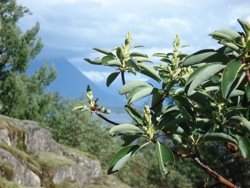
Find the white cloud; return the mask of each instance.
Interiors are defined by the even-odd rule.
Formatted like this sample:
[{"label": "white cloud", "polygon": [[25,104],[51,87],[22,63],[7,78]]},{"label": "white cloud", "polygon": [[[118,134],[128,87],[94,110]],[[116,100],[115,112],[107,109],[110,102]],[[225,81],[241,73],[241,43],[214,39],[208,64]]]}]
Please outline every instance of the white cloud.
[{"label": "white cloud", "polygon": [[[132,32],[135,44],[145,45],[146,49],[158,49],[171,48],[173,39],[178,33],[184,44],[190,44],[192,48],[199,48],[209,46],[214,46],[215,42],[208,36],[208,33],[216,29],[228,27],[235,27],[237,18],[241,18],[250,19],[249,11],[250,9],[250,2],[243,0],[236,1],[232,0],[212,0],[208,1],[190,0],[125,0],[44,0],[40,1],[22,0],[16,0],[30,8],[34,15],[23,21],[29,26],[37,21],[41,24],[41,33],[44,44],[52,49],[67,49],[77,51],[78,56],[89,57],[93,53],[92,48],[95,47],[110,49],[123,43],[124,37],[128,31]],[[61,54],[66,56],[68,54]]]}]

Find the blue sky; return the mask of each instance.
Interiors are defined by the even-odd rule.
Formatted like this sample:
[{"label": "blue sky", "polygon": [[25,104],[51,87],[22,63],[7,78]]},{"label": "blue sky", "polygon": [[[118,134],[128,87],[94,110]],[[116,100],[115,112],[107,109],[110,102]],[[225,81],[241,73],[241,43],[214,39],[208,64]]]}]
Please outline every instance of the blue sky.
[{"label": "blue sky", "polygon": [[83,58],[90,57],[95,57],[99,55],[92,50],[93,46],[106,49],[110,49],[122,43],[125,35],[128,31],[132,32],[135,45],[143,45],[146,47],[140,50],[150,54],[157,52],[166,52],[171,49],[172,41],[177,33],[181,37],[183,44],[191,45],[183,51],[192,52],[201,48],[212,48],[217,46],[216,42],[207,35],[217,29],[226,28],[239,29],[237,22],[237,18],[245,19],[250,21],[250,0],[210,0],[206,1],[196,0],[43,0],[39,1],[33,0],[17,0],[18,3],[28,7],[34,15],[27,16],[20,22],[23,29],[29,28],[37,22],[39,22],[41,27],[40,34],[44,44],[44,50],[43,54],[50,56],[62,56],[67,58],[80,70],[93,81],[97,83],[103,82],[108,73],[108,69],[100,69],[95,66],[86,65],[83,61]]}]

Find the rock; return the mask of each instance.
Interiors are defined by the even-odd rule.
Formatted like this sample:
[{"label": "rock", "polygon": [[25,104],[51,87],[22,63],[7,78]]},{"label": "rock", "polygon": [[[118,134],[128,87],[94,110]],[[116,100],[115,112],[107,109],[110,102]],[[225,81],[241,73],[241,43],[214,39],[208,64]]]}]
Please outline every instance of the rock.
[{"label": "rock", "polygon": [[11,142],[9,136],[9,132],[7,128],[3,129],[1,129],[0,132],[0,142],[4,143],[10,146],[11,144]]},{"label": "rock", "polygon": [[[10,187],[17,187],[13,185],[18,185],[35,188],[41,187],[76,188],[88,187],[92,185],[96,187],[103,187],[98,183],[103,183],[108,184],[112,187],[117,187],[116,180],[108,183],[107,182],[112,177],[104,178],[106,182],[105,183],[102,179],[103,175],[100,163],[94,156],[75,149],[64,146],[59,144],[53,140],[51,134],[46,130],[40,127],[36,122],[24,120],[20,120],[0,115],[0,185],[10,185]],[[124,186],[117,186],[122,188]]]},{"label": "rock", "polygon": [[39,176],[32,172],[24,162],[24,164],[9,152],[1,148],[0,149],[0,155],[1,159],[5,161],[12,166],[13,173],[13,177],[7,177],[10,178],[15,182],[18,184],[23,185],[31,186],[35,187],[39,187],[41,184]]},{"label": "rock", "polygon": [[40,127],[36,122],[24,120],[19,124],[25,131],[27,136],[25,143],[26,148],[28,152],[36,153],[39,152],[48,151],[55,152],[59,152],[59,144],[54,140],[52,138],[51,133],[46,130]]}]

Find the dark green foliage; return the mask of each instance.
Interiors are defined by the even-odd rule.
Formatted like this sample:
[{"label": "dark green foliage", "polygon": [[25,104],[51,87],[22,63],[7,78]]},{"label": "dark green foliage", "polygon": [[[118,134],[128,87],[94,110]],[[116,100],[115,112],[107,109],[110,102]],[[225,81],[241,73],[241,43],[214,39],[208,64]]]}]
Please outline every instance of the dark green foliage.
[{"label": "dark green foliage", "polygon": [[51,110],[55,96],[54,94],[48,94],[43,90],[55,79],[56,75],[55,70],[51,67],[45,66],[40,69],[33,75],[29,76],[24,73],[28,67],[30,60],[34,58],[40,52],[42,45],[40,38],[38,36],[39,28],[39,24],[24,32],[23,33],[17,24],[20,19],[27,14],[30,14],[29,10],[25,7],[16,4],[16,0],[10,0],[6,1],[0,1],[0,8],[0,113],[14,117],[25,119],[36,120],[41,122],[47,119],[47,117]]},{"label": "dark green foliage", "polygon": [[39,24],[36,24],[35,26],[23,33],[17,25],[19,19],[29,12],[27,8],[17,5],[15,0],[10,0],[6,1],[1,1],[0,12],[0,72],[0,80],[3,80],[8,77],[11,72],[24,72],[27,68],[29,60],[33,58],[38,54],[41,49],[42,45],[41,40],[37,35],[39,30]]}]

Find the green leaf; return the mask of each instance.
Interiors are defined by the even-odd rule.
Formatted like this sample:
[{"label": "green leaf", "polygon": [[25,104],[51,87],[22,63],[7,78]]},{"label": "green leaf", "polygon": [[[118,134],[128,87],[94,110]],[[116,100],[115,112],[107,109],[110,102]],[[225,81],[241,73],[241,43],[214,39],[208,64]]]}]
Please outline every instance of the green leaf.
[{"label": "green leaf", "polygon": [[249,103],[250,99],[250,85],[248,84],[245,88],[245,92]]},{"label": "green leaf", "polygon": [[241,90],[234,90],[230,93],[229,97],[241,96],[245,94],[245,92]]},{"label": "green leaf", "polygon": [[130,93],[129,91],[128,98],[128,102],[131,103],[132,103],[151,94],[152,94],[153,89],[155,89],[150,85],[146,85],[148,86],[142,86],[134,88]]},{"label": "green leaf", "polygon": [[116,153],[111,162],[109,166],[108,173],[108,174],[112,174],[120,170],[124,165],[132,156],[136,151],[140,148],[139,145],[131,145],[129,146],[124,147],[117,153]]},{"label": "green leaf", "polygon": [[241,116],[233,116],[229,119],[232,120],[237,120],[235,121],[240,122],[240,126],[249,131],[250,133],[250,121],[249,121],[245,118]]},{"label": "green leaf", "polygon": [[103,62],[99,59],[93,60],[86,58],[84,58],[84,60],[91,64],[97,65],[101,65],[102,63]]},{"label": "green leaf", "polygon": [[193,106],[189,99],[185,97],[180,95],[176,95],[175,97],[174,95],[175,102],[176,100],[176,106],[177,104],[178,108],[183,116],[186,120],[191,120],[195,118],[193,117],[194,113],[192,108]]},{"label": "green leaf", "polygon": [[223,97],[226,98],[230,95],[230,91],[232,91],[232,88],[231,88],[239,73],[243,66],[245,66],[239,61],[233,60],[229,62],[223,73],[221,85],[221,89]]},{"label": "green leaf", "polygon": [[140,71],[140,67],[138,66],[138,62],[134,59],[132,58],[127,61],[127,66],[131,67],[136,71]]},{"label": "green leaf", "polygon": [[213,76],[224,68],[225,68],[225,65],[220,64],[216,63],[217,64],[207,64],[203,66],[200,67],[193,72],[189,77],[186,84],[186,90],[188,95],[192,94],[193,90],[198,86]]},{"label": "green leaf", "polygon": [[124,142],[122,145],[123,146],[128,146],[129,145],[138,138],[138,135],[122,135],[121,138]]},{"label": "green leaf", "polygon": [[111,60],[109,61],[104,61],[102,62],[104,66],[108,66],[119,67],[121,66],[121,62],[118,60]]},{"label": "green leaf", "polygon": [[237,144],[237,141],[231,136],[227,134],[223,133],[208,133],[202,136],[204,137],[200,138],[204,141],[222,141],[226,142],[224,141],[229,141],[234,143]]},{"label": "green leaf", "polygon": [[104,54],[114,56],[114,54],[113,53],[103,49],[97,48],[93,48],[94,50]]},{"label": "green leaf", "polygon": [[235,40],[241,37],[239,33],[233,30],[229,29],[221,29],[223,30],[218,30],[211,33],[210,36],[212,36],[214,38],[221,40],[225,40],[229,42],[236,42]]},{"label": "green leaf", "polygon": [[154,53],[153,56],[160,57],[165,57],[163,58],[167,57],[167,54],[163,53]]},{"label": "green leaf", "polygon": [[143,57],[134,57],[134,58],[138,63],[147,62],[153,63],[152,62],[149,58]]},{"label": "green leaf", "polygon": [[166,166],[169,164],[167,163],[173,162],[174,164],[174,156],[172,152],[166,145],[162,144],[158,141],[156,141],[156,153],[159,167],[160,171],[163,176],[167,174],[168,172],[168,170]]},{"label": "green leaf", "polygon": [[143,81],[138,80],[134,80],[136,81],[133,81],[125,85],[119,89],[119,92],[121,95],[124,94],[131,92],[134,88],[139,87],[145,87],[149,86],[153,87],[148,83]]},{"label": "green leaf", "polygon": [[160,93],[158,89],[154,89],[153,92],[151,106],[152,106],[152,110],[156,113],[161,112],[163,105],[163,103],[162,105],[164,98],[163,100],[163,95],[164,94]]},{"label": "green leaf", "polygon": [[203,63],[221,62],[224,63],[229,61],[229,59],[225,54],[217,52],[218,51],[210,50],[201,50],[187,57],[185,60],[182,64],[184,66],[188,66]]},{"label": "green leaf", "polygon": [[111,136],[122,135],[143,135],[144,133],[144,131],[138,127],[134,125],[130,124],[122,124],[115,126],[110,129],[109,133]]},{"label": "green leaf", "polygon": [[250,40],[246,42],[246,47],[249,51],[250,48]]},{"label": "green leaf", "polygon": [[141,114],[140,114],[136,111],[134,107],[132,107],[129,105],[125,105],[125,109],[126,111],[133,120],[140,125],[143,125],[143,122]]},{"label": "green leaf", "polygon": [[250,142],[249,138],[242,136],[237,135],[237,139],[239,148],[243,157],[249,159],[250,159]]},{"label": "green leaf", "polygon": [[110,74],[107,79],[106,82],[107,87],[109,87],[112,83],[117,77],[120,73],[121,72],[114,72]]},{"label": "green leaf", "polygon": [[139,64],[139,65],[141,68],[141,73],[149,77],[154,79],[155,80],[159,82],[161,81],[161,79],[158,73],[158,71],[156,71],[153,67],[147,66],[144,64]]},{"label": "green leaf", "polygon": [[133,57],[144,57],[148,58],[148,55],[146,54],[144,54],[136,52],[134,52],[130,53],[130,56]]},{"label": "green leaf", "polygon": [[184,129],[180,127],[178,123],[180,123],[187,122],[182,118],[183,119],[179,118],[177,119],[172,119],[169,121],[165,122],[163,118],[162,121],[160,123],[161,127],[162,125],[162,130],[165,132],[169,132],[173,133],[180,134],[180,135],[184,133]]},{"label": "green leaf", "polygon": [[116,50],[116,54],[117,56],[121,61],[125,59],[124,49],[120,47],[117,47]]},{"label": "green leaf", "polygon": [[246,21],[240,19],[236,20],[238,21],[244,31],[247,37],[248,35],[249,37],[250,29],[250,23]]},{"label": "green leaf", "polygon": [[237,45],[232,42],[222,41],[224,40],[220,41],[220,43],[232,49],[233,50],[238,51],[240,49]]},{"label": "green leaf", "polygon": [[102,57],[102,63],[107,63],[108,61],[112,61],[117,59],[113,56],[109,55]]}]

